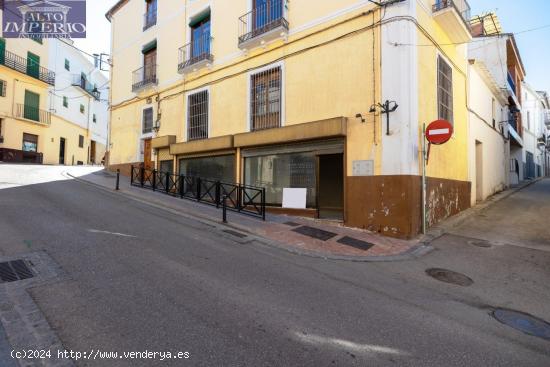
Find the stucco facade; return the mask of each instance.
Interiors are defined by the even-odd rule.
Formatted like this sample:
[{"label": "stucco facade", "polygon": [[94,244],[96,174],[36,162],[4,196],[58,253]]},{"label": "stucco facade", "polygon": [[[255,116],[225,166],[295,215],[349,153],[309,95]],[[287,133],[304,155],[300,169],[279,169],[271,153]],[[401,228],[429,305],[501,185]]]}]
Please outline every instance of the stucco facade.
[{"label": "stucco facade", "polygon": [[[439,118],[438,91],[438,63],[444,63],[448,69],[455,134],[449,143],[433,149],[428,167],[429,185],[429,222],[434,223],[470,206],[470,187],[467,160],[468,151],[467,68],[466,45],[441,46],[459,37],[467,41],[470,37],[462,15],[453,9],[434,9],[430,1],[398,1],[382,9],[366,0],[280,2],[276,18],[270,18],[276,29],[242,33],[242,24],[255,10],[253,1],[163,1],[154,6],[155,23],[151,24],[146,1],[131,0],[119,2],[107,15],[112,24],[112,40],[110,166],[128,171],[129,164],[144,164],[159,169],[171,161],[171,171],[179,172],[201,157],[231,156],[231,176],[235,182],[250,184],[250,169],[270,186],[274,175],[258,170],[258,166],[282,161],[285,154],[303,154],[311,170],[311,203],[308,207],[312,215],[321,216],[319,179],[322,175],[323,155],[339,155],[340,167],[329,166],[342,174],[340,203],[341,219],[347,224],[398,237],[409,237],[420,232],[421,214],[420,187],[422,126]],[[276,99],[277,124],[268,130],[256,127],[258,89],[252,86],[264,74],[276,81],[268,85],[281,96]],[[191,126],[194,96],[203,98],[204,127],[198,140]],[[207,47],[208,53],[196,61],[178,58],[178,49],[186,45]],[[389,130],[386,117],[376,105],[387,100],[399,105],[390,115]],[[210,44],[194,43],[198,30],[209,29]],[[431,47],[415,47],[420,43]]]}]

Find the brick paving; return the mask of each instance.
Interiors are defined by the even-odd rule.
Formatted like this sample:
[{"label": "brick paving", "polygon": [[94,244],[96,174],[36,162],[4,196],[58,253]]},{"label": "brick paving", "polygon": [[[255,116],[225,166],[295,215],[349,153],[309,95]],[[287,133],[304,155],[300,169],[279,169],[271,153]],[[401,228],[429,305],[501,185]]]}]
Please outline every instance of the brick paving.
[{"label": "brick paving", "polygon": [[[265,239],[272,244],[279,245],[291,251],[315,256],[354,260],[400,260],[409,258],[413,254],[421,254],[428,248],[417,239],[411,240],[403,240],[386,237],[364,230],[345,227],[340,223],[336,222],[282,215],[268,214],[265,222],[258,219],[235,213],[228,212],[228,225],[238,230],[247,232]],[[217,222],[221,221],[222,211],[212,206],[174,197],[158,192],[131,186],[128,177],[120,175],[120,193],[132,196],[137,199],[165,207],[194,217]],[[114,191],[115,185],[115,175],[106,171],[101,171],[77,178]],[[336,235],[324,241],[292,231],[301,226],[306,226],[330,232]],[[366,250],[337,242],[346,236],[372,244],[372,246]],[[71,168],[66,171],[71,176]],[[292,221],[294,225],[284,224]]]}]

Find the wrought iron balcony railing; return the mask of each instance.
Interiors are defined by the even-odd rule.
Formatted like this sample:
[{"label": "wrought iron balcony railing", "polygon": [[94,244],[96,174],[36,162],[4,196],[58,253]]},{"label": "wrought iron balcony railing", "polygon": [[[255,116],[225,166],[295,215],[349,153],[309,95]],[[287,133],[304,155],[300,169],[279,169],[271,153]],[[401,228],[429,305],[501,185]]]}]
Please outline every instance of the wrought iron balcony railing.
[{"label": "wrought iron balcony railing", "polygon": [[37,108],[36,107],[23,104],[16,104],[16,117],[28,120],[33,121],[40,124],[49,125],[51,124],[51,112]]},{"label": "wrought iron balcony railing", "polygon": [[436,0],[435,4],[433,5],[432,9],[434,13],[448,8],[453,8],[459,13],[461,17],[468,29],[470,29],[471,9],[469,3],[465,0]]},{"label": "wrought iron balcony railing", "polygon": [[207,34],[193,40],[179,49],[179,55],[178,72],[182,73],[187,70],[201,66],[204,64],[209,63],[213,61],[213,57],[211,50],[212,37]]},{"label": "wrought iron balcony railing", "polygon": [[157,64],[149,64],[133,72],[132,92],[135,92],[150,85],[158,85],[157,72]]},{"label": "wrought iron balcony railing", "polygon": [[73,75],[72,85],[78,87],[93,97],[95,98],[93,99],[99,100],[101,95],[99,91],[95,88],[93,84],[91,84],[88,80],[84,78],[80,75],[74,74],[76,75]]},{"label": "wrought iron balcony railing", "polygon": [[284,16],[284,0],[267,0],[266,2],[239,18],[239,44],[242,44],[259,36],[279,28],[283,28],[287,32],[289,24],[288,21]]},{"label": "wrought iron balcony railing", "polygon": [[55,72],[43,67],[36,63],[32,61],[17,55],[7,50],[3,50],[0,54],[0,64],[19,72],[27,75],[51,85],[55,85]]},{"label": "wrought iron balcony railing", "polygon": [[144,22],[143,31],[144,31],[157,24],[157,9],[146,12],[144,15]]}]

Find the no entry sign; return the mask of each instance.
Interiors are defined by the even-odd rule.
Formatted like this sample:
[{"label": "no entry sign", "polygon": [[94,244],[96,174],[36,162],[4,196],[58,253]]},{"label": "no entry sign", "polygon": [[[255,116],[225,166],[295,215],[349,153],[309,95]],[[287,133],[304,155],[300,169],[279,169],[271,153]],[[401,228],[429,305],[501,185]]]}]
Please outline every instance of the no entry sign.
[{"label": "no entry sign", "polygon": [[426,129],[425,135],[427,140],[432,144],[436,145],[440,145],[445,143],[449,141],[452,136],[453,132],[453,128],[452,124],[448,121],[444,120],[437,120],[429,124],[429,125]]}]

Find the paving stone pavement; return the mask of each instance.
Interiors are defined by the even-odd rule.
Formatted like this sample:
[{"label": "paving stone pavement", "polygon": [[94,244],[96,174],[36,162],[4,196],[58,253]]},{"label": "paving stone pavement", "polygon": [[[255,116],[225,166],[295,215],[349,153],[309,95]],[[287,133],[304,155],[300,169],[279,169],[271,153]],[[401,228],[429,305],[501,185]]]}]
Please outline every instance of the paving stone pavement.
[{"label": "paving stone pavement", "polygon": [[[338,260],[361,261],[396,261],[405,260],[421,256],[429,252],[431,247],[417,239],[409,240],[404,240],[387,237],[365,230],[346,227],[338,222],[295,217],[268,213],[265,222],[258,219],[234,213],[228,212],[229,220],[228,226],[259,237],[260,242],[279,247],[292,252],[304,255]],[[216,222],[221,222],[221,210],[211,206],[175,197],[147,189],[131,186],[129,177],[120,175],[120,193],[150,203],[175,210],[194,217]],[[90,174],[78,177],[78,179],[111,190],[115,189],[116,174],[105,171],[99,171]],[[284,223],[293,222],[301,226],[306,226],[333,233],[333,237],[327,240],[316,239],[293,231],[296,227]],[[345,237],[349,237],[374,245],[367,249],[357,248],[337,242]],[[67,168],[66,174],[72,176],[71,168]]]},{"label": "paving stone pavement", "polygon": [[[0,262],[10,261],[20,259],[26,260],[34,274],[33,278],[12,282],[0,283],[0,319],[5,337],[4,341],[0,331],[0,360],[3,366],[14,366],[29,367],[33,366],[56,367],[65,367],[74,366],[73,361],[69,359],[58,359],[58,351],[64,352],[64,347],[44,316],[28,292],[30,288],[66,279],[66,277],[61,269],[47,253],[43,251],[20,254],[15,257],[1,257]],[[30,351],[35,351],[34,358],[18,358],[17,360],[12,358],[12,352],[28,353]],[[50,353],[51,357],[46,357],[46,350]]]}]

